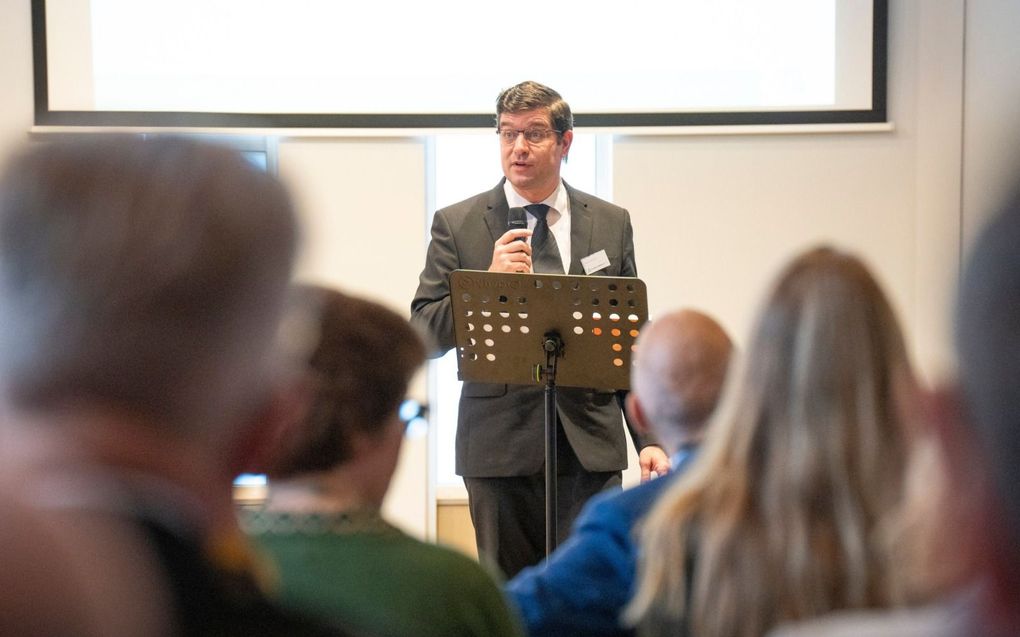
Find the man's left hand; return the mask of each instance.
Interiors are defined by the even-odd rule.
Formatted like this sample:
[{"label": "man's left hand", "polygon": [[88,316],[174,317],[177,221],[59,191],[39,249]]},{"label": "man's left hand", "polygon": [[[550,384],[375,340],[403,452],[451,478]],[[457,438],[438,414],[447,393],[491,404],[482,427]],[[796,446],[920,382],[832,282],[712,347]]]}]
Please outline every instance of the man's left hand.
[{"label": "man's left hand", "polygon": [[660,477],[668,473],[671,467],[669,458],[661,447],[654,445],[650,445],[641,449],[639,456],[639,462],[641,470],[641,483],[651,480],[651,473],[654,472]]}]

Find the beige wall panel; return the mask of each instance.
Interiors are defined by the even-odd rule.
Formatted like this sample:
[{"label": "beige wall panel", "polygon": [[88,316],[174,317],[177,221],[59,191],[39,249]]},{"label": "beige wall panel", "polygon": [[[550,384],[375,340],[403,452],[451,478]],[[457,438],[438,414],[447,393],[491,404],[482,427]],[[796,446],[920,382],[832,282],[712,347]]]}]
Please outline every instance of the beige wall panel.
[{"label": "beige wall panel", "polygon": [[966,2],[966,95],[963,103],[964,121],[964,140],[962,158],[964,177],[963,185],[964,245],[969,246],[987,218],[1020,183],[1020,3],[1013,0],[970,0]]},{"label": "beige wall panel", "polygon": [[456,549],[477,560],[477,548],[469,509],[466,501],[452,501],[437,505],[437,542]]},{"label": "beige wall panel", "polygon": [[33,94],[30,2],[6,0],[0,2],[0,166],[12,150],[27,141],[27,133],[33,122]]},{"label": "beige wall panel", "polygon": [[955,358],[951,346],[951,307],[960,266],[961,200],[961,166],[964,40],[965,0],[948,0],[944,2],[922,4],[917,11],[918,43],[916,54],[918,71],[915,75],[916,92],[913,126],[916,130],[916,195],[917,245],[915,288],[914,293],[916,313],[913,325],[915,350],[920,368],[930,382],[939,382],[952,373]]},{"label": "beige wall panel", "polygon": [[298,277],[337,285],[349,291],[368,295],[407,315],[424,257],[425,181],[425,160],[424,141],[416,138],[379,138],[375,139],[302,139],[282,140],[279,145],[279,173],[291,188],[305,223],[306,233],[303,254],[298,267]]},{"label": "beige wall panel", "polygon": [[[331,285],[381,301],[406,316],[424,256],[425,174],[423,141],[414,138],[380,139],[285,140],[279,143],[279,173],[292,190],[304,224],[304,246],[298,269],[298,279]],[[428,535],[429,513],[427,468],[428,448],[426,435],[406,437],[399,465],[384,506],[387,517],[421,539]],[[421,380],[413,391],[420,397],[425,397]]]},{"label": "beige wall panel", "polygon": [[817,243],[831,243],[857,252],[873,264],[903,316],[910,316],[914,259],[913,148],[894,133],[836,135],[672,138],[618,138],[615,148],[614,200],[632,210],[639,272],[648,285],[652,314],[683,305],[701,308],[719,317],[738,342],[742,344],[757,305],[778,268],[798,251]]}]

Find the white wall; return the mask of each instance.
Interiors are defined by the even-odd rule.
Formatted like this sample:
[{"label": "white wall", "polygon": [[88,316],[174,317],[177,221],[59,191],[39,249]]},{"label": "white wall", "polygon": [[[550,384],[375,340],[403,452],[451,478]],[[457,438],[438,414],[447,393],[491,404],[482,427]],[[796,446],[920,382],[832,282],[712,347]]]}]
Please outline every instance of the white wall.
[{"label": "white wall", "polygon": [[[840,134],[674,137],[618,137],[614,149],[614,199],[633,211],[639,274],[648,282],[652,312],[682,305],[696,306],[720,317],[738,343],[743,341],[761,295],[778,268],[796,252],[823,241],[857,252],[872,265],[896,305],[922,369],[929,372],[946,367],[945,311],[956,260],[958,189],[944,193],[943,184],[959,185],[959,146],[962,79],[959,72],[963,21],[959,3],[892,2],[889,111],[894,131]],[[958,146],[935,148],[947,138]],[[936,93],[937,100],[921,103],[921,97]],[[951,117],[941,118],[948,104]]]},{"label": "white wall", "polygon": [[889,288],[908,291],[912,283],[914,222],[911,192],[912,149],[899,132],[813,136],[658,138],[620,138],[615,146],[615,198],[632,209],[639,272],[648,284],[652,313],[680,305],[693,305],[720,317],[737,340],[741,342],[760,295],[780,264],[801,248],[820,241],[833,242],[861,251],[878,269]]},{"label": "white wall", "polygon": [[1020,3],[1015,0],[969,0],[966,4],[966,90],[964,98],[963,189],[962,205],[964,224],[963,244],[968,247],[986,217],[1020,181]]},{"label": "white wall", "polygon": [[8,156],[11,150],[26,140],[28,131],[33,122],[33,95],[30,3],[26,1],[2,0],[0,4],[0,163]]},{"label": "white wall", "polygon": [[[278,151],[279,174],[292,190],[305,230],[303,255],[297,267],[297,279],[339,287],[346,291],[371,297],[404,315],[409,315],[409,304],[417,285],[415,274],[426,256],[423,235],[425,211],[425,143],[419,138],[362,139],[358,138],[334,139],[300,138],[280,140]],[[429,508],[427,469],[428,448],[426,436],[406,436],[399,465],[383,508],[388,518],[422,539],[431,533],[433,515]],[[419,402],[427,402],[423,378],[412,390]]]}]

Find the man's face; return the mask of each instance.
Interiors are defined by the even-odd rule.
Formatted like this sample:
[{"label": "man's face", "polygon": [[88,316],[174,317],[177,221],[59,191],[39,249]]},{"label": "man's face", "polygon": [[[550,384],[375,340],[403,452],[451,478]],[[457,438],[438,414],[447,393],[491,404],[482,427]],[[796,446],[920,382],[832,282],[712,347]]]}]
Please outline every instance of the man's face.
[{"label": "man's face", "polygon": [[[559,181],[561,161],[567,154],[572,138],[572,131],[567,131],[560,135],[550,132],[540,141],[529,142],[526,134],[518,134],[510,144],[500,135],[501,160],[504,174],[518,193],[533,202],[541,201],[554,191]],[[503,113],[499,119],[499,131],[553,131],[551,116],[547,107],[516,113]]]}]

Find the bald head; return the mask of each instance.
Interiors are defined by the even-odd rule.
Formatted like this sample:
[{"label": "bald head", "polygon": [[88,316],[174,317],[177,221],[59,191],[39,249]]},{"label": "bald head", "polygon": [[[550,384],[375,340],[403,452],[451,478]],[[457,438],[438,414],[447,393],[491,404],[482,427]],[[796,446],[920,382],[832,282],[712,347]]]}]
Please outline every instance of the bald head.
[{"label": "bald head", "polygon": [[714,410],[723,386],[733,346],[725,330],[711,317],[695,310],[681,310],[668,313],[649,323],[641,330],[631,376],[632,399],[637,405],[640,417],[671,454],[686,442],[698,438],[705,423]]}]

